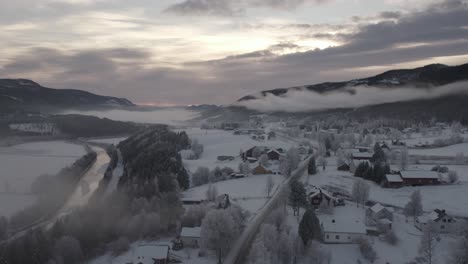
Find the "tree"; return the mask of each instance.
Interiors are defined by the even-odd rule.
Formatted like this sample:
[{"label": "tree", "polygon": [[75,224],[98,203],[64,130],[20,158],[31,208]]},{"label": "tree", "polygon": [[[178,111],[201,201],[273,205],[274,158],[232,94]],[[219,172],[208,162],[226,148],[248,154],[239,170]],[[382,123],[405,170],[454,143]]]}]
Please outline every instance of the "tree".
[{"label": "tree", "polygon": [[239,164],[239,172],[245,175],[249,175],[251,171],[250,164],[248,162],[244,162]]},{"label": "tree", "polygon": [[457,183],[459,178],[458,179],[458,175],[456,171],[449,171],[448,176],[449,182],[453,184],[453,183]]},{"label": "tree", "polygon": [[298,149],[291,147],[287,152],[285,156],[285,159],[289,160],[289,164],[291,168],[291,171],[295,170],[298,166],[300,162],[300,157]]},{"label": "tree", "polygon": [[356,241],[359,247],[361,254],[364,258],[365,259],[371,263],[375,262],[375,261],[377,258],[377,253],[367,239],[361,237]]},{"label": "tree", "polygon": [[414,222],[415,222],[417,217],[421,215],[423,212],[422,200],[421,195],[419,190],[417,190],[412,193],[410,197],[410,201],[405,205],[404,210],[404,214],[408,217],[413,217]]},{"label": "tree", "polygon": [[420,253],[425,259],[428,264],[432,264],[433,262],[436,245],[437,241],[436,240],[436,234],[433,227],[430,225],[425,228],[424,228],[420,243],[419,250]]},{"label": "tree", "polygon": [[215,201],[218,195],[218,192],[216,186],[215,186],[210,183],[207,190],[205,194],[206,194],[206,198],[207,200],[212,202]]},{"label": "tree", "polygon": [[73,237],[69,236],[65,236],[56,241],[55,243],[55,247],[54,245],[56,259],[63,262],[64,263],[71,263],[69,264],[79,263],[83,256],[83,253],[79,241]]},{"label": "tree", "polygon": [[307,204],[306,191],[303,183],[296,180],[292,180],[290,184],[290,187],[289,200],[292,207],[295,215],[299,216],[300,207],[305,205]]},{"label": "tree", "polygon": [[198,167],[196,171],[192,174],[192,186],[199,186],[205,184],[209,182],[210,172],[210,170],[206,167]]},{"label": "tree", "polygon": [[374,146],[374,153],[371,160],[374,164],[382,163],[386,163],[386,157],[385,153],[378,142],[376,142]]},{"label": "tree", "polygon": [[322,166],[322,167],[323,172],[326,168],[328,162],[327,161],[323,156],[320,156],[317,161],[318,165],[321,166]]},{"label": "tree", "polygon": [[192,140],[191,148],[194,153],[196,159],[199,159],[204,150],[204,146],[203,145],[199,143],[197,139],[193,139],[195,140]]},{"label": "tree", "polygon": [[317,172],[316,162],[315,157],[311,157],[308,164],[308,174],[311,175],[315,175]]},{"label": "tree", "polygon": [[321,240],[322,238],[322,233],[319,220],[318,219],[313,210],[314,209],[307,209],[303,216],[301,221],[299,225],[298,232],[302,240],[304,245],[307,246],[310,240]]},{"label": "tree", "polygon": [[266,184],[265,189],[267,196],[270,197],[270,194],[273,189],[275,185],[275,183],[271,175],[269,175],[266,180]]},{"label": "tree", "polygon": [[282,175],[287,178],[291,176],[292,170],[291,164],[289,159],[285,158],[283,158],[280,162],[280,170]]},{"label": "tree", "polygon": [[218,260],[218,264],[222,263],[224,258],[229,251],[232,245],[235,241],[240,231],[240,227],[236,224],[233,218],[229,213],[228,210],[223,209],[215,210],[210,211],[205,217],[202,222],[201,229],[201,247],[204,249],[209,249],[214,250],[217,256]]},{"label": "tree", "polygon": [[464,264],[468,263],[468,234],[466,233],[456,241],[450,248],[450,252],[449,256],[448,261],[449,264]]},{"label": "tree", "polygon": [[400,158],[399,162],[400,170],[406,170],[408,166],[408,151],[406,148],[402,150],[400,154]]},{"label": "tree", "polygon": [[270,165],[269,163],[269,159],[267,155],[266,154],[262,154],[259,159],[259,164],[266,167]]},{"label": "tree", "polygon": [[368,183],[361,179],[358,179],[354,181],[352,191],[352,196],[353,200],[357,203],[357,206],[362,205],[364,205],[367,201],[369,197],[370,189],[370,187]]}]

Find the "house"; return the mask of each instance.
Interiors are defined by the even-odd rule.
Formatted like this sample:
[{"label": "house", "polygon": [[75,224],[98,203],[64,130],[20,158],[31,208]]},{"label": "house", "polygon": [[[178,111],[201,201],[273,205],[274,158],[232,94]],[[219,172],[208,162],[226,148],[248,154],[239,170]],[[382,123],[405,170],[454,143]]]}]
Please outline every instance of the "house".
[{"label": "house", "polygon": [[323,239],[324,243],[341,244],[347,244],[356,243],[357,238],[365,238],[367,235],[367,229],[364,222],[364,212],[358,208],[352,207],[341,207],[335,209],[333,215],[318,215],[323,235]]},{"label": "house", "polygon": [[132,262],[132,264],[169,264],[169,245],[153,245],[149,244],[147,245],[143,245],[136,248],[135,252],[135,256]]},{"label": "house", "polygon": [[366,161],[370,161],[372,159],[373,155],[373,154],[365,152],[361,152],[357,153],[352,153],[352,156],[353,160]]},{"label": "house", "polygon": [[230,176],[230,178],[235,179],[244,178],[245,176],[245,174],[241,173],[232,173]]},{"label": "house", "polygon": [[332,195],[325,191],[319,188],[314,188],[314,190],[309,193],[308,196],[308,201],[311,205],[313,207],[316,209],[320,207],[321,203],[325,200],[329,205],[332,204],[333,206],[337,206],[344,205],[344,201],[341,199],[332,196]]},{"label": "house", "polygon": [[435,185],[440,183],[439,173],[432,171],[414,170],[412,171],[400,171],[400,175],[405,185],[415,186],[424,185]]},{"label": "house", "polygon": [[228,156],[220,155],[222,156],[217,156],[217,160],[220,161],[232,161],[236,158],[232,156]]},{"label": "house", "polygon": [[268,151],[267,154],[269,160],[279,160],[281,156],[281,154],[278,150],[272,149]]},{"label": "house", "polygon": [[391,229],[392,227],[393,215],[393,209],[384,206],[379,203],[377,203],[374,205],[366,209],[366,223],[369,225],[374,226],[378,224],[378,223],[382,223],[387,224]]},{"label": "house", "polygon": [[202,199],[190,198],[182,198],[181,200],[184,205],[191,205],[200,204],[206,201]]},{"label": "house", "polygon": [[200,244],[199,243],[200,241],[201,227],[192,227],[194,228],[188,227],[183,227],[180,234],[180,238],[184,246],[185,247],[189,247],[198,248]]},{"label": "house", "polygon": [[455,218],[448,215],[445,210],[436,209],[431,212],[424,215],[416,219],[415,225],[418,229],[422,230],[426,227],[431,226],[436,232],[445,233],[455,232],[459,229],[459,224]]},{"label": "house", "polygon": [[272,174],[272,171],[259,164],[259,165],[255,167],[252,171],[252,174],[256,175],[265,174]]},{"label": "house", "polygon": [[403,186],[404,185],[404,181],[403,180],[400,176],[399,174],[386,174],[384,179],[382,183],[382,186],[388,188],[399,188]]},{"label": "house", "polygon": [[348,163],[344,162],[336,168],[338,169],[336,170],[343,171],[349,171],[350,169],[350,165]]}]

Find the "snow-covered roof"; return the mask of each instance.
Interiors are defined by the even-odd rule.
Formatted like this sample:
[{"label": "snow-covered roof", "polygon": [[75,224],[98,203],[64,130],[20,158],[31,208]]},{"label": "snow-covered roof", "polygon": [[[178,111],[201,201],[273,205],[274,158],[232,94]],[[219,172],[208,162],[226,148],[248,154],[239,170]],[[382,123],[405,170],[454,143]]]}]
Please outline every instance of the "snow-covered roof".
[{"label": "snow-covered roof", "polygon": [[323,232],[336,233],[345,233],[362,234],[366,234],[366,227],[364,223],[364,214],[363,209],[349,206],[345,206],[343,207],[336,207],[332,215],[318,215],[322,228]]},{"label": "snow-covered roof", "polygon": [[402,183],[403,181],[401,177],[399,176],[401,175],[393,174],[387,174],[385,175],[387,182],[393,182]]},{"label": "snow-covered roof", "polygon": [[154,259],[166,259],[168,255],[169,247],[164,245],[144,245],[137,247],[135,250],[134,257],[134,263],[150,264],[154,264]]},{"label": "snow-covered roof", "polygon": [[421,223],[428,223],[432,221],[436,221],[439,217],[439,214],[437,212],[433,211],[429,212],[431,213],[427,213],[418,218],[418,221]]},{"label": "snow-covered roof", "polygon": [[402,178],[411,179],[439,179],[439,176],[437,172],[431,171],[418,170],[415,170],[411,171],[400,171],[400,174]]},{"label": "snow-covered roof", "polygon": [[371,210],[376,213],[377,213],[387,208],[383,206],[379,203],[376,203],[374,206],[370,207],[370,211]]},{"label": "snow-covered roof", "polygon": [[186,237],[199,238],[201,233],[201,227],[192,227],[194,228],[187,227],[183,227],[181,233],[180,237]]}]

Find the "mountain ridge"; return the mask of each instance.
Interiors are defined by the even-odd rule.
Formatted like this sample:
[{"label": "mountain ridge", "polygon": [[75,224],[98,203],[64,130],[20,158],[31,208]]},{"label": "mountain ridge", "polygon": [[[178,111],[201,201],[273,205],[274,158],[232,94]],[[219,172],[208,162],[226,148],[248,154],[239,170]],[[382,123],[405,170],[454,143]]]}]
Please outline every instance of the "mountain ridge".
[{"label": "mountain ridge", "polygon": [[450,66],[442,64],[431,64],[421,67],[410,69],[396,69],[387,71],[370,77],[340,82],[326,82],[310,85],[299,86],[284,88],[278,88],[269,90],[265,90],[258,93],[245,96],[236,101],[238,102],[259,99],[268,95],[281,96],[285,96],[289,92],[295,90],[309,91],[321,94],[338,91],[343,91],[347,88],[359,86],[375,87],[384,89],[399,88],[409,86],[416,88],[430,88],[444,85],[460,81],[468,80],[468,63],[455,66]]}]

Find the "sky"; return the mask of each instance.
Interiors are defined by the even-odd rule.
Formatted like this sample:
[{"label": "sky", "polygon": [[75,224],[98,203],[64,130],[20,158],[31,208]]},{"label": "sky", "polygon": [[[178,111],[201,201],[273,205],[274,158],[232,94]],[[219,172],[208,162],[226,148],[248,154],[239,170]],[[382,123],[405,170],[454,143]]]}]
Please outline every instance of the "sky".
[{"label": "sky", "polygon": [[341,81],[369,76],[391,69],[417,67],[433,63],[456,65],[468,63],[468,0],[191,0],[17,0],[0,2],[0,78],[28,78],[48,87],[81,89],[100,94],[127,98],[138,104],[162,105],[229,104],[242,97],[262,90],[318,83],[328,81]]}]

